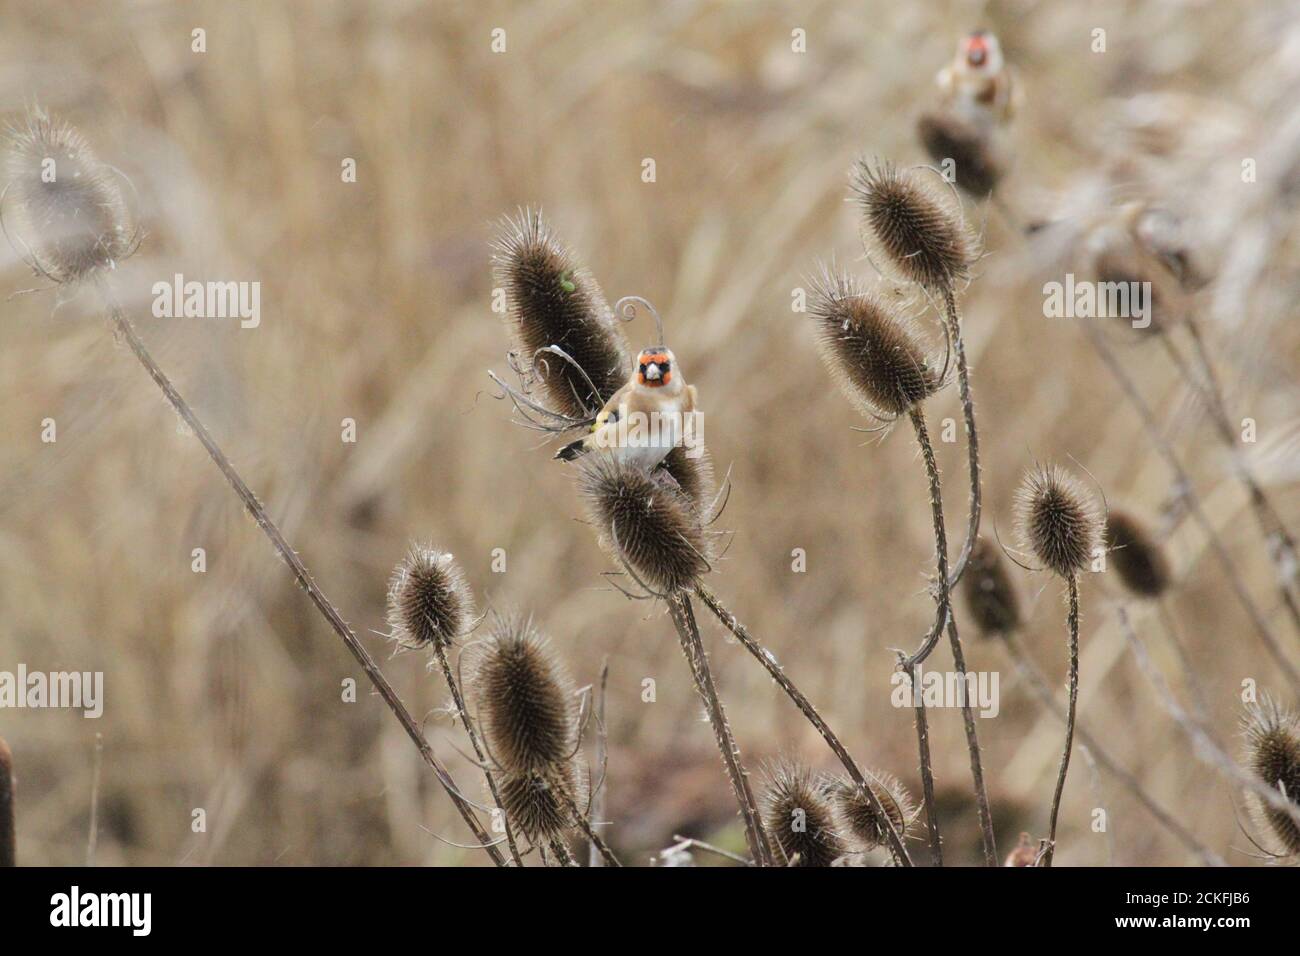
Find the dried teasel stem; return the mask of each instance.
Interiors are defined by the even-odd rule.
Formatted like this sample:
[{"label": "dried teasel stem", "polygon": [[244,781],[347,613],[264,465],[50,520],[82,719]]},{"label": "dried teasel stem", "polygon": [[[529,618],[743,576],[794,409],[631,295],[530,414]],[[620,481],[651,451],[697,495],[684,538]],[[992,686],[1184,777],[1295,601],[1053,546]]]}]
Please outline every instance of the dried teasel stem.
[{"label": "dried teasel stem", "polygon": [[117,331],[172,406],[193,432],[259,527],[269,539],[277,553],[288,566],[296,581],[347,648],[416,746],[426,764],[430,767],[475,837],[498,866],[504,866],[506,861],[476,816],[472,807],[461,795],[453,779],[437,759],[416,721],[349,625],[317,585],[305,565],[207,429],[155,361],[115,299],[107,283],[101,279],[99,285],[111,319]]},{"label": "dried teasel stem", "polygon": [[[1118,781],[1147,811],[1153,819],[1207,866],[1227,866],[1223,858],[1202,843],[1150,795],[1137,778],[1117,761],[1084,725],[1080,724],[1075,729],[1081,743],[1088,748],[1099,765]],[[1004,632],[1000,639],[1018,674],[1028,685],[1043,707],[1064,723],[1067,718],[1064,710],[1057,701],[1046,677],[1021,645],[1013,632]]]},{"label": "dried teasel stem", "polygon": [[1264,616],[1252,597],[1232,557],[1206,514],[1189,476],[1163,432],[1160,423],[1131,378],[1121,365],[1095,323],[1083,322],[1085,337],[1101,359],[1137,413],[1152,446],[1168,465],[1179,487],[1185,489],[1184,496],[1189,512],[1206,536],[1208,544],[1215,556],[1234,595],[1247,613],[1257,634],[1272,657],[1294,688],[1300,689],[1300,673],[1283,652]]},{"label": "dried teasel stem", "polygon": [[4,739],[0,737],[0,868],[14,867],[16,863],[15,801],[12,751]]},{"label": "dried teasel stem", "polygon": [[1197,322],[1190,313],[1185,318],[1185,324],[1191,337],[1204,382],[1189,368],[1181,352],[1168,334],[1159,337],[1182,376],[1201,396],[1209,412],[1215,431],[1227,449],[1232,469],[1239,483],[1246,489],[1250,505],[1269,547],[1269,555],[1277,570],[1279,593],[1295,627],[1300,630],[1300,602],[1297,598],[1297,547],[1295,539],[1283,521],[1272,500],[1261,485],[1241,451],[1238,435],[1231,424],[1223,391]]},{"label": "dried teasel stem", "polygon": [[965,541],[951,572],[950,586],[956,586],[964,574],[979,535],[982,507],[978,429],[976,425],[973,400],[970,385],[970,377],[959,313],[953,289],[950,285],[943,293],[946,322],[957,364],[959,398],[962,406],[965,430],[967,435],[969,487],[967,532]]},{"label": "dried teasel stem", "polygon": [[696,584],[695,593],[722,624],[763,667],[821,736],[841,763],[857,791],[886,822],[886,839],[897,863],[902,866],[913,866],[912,861],[903,842],[901,832],[887,821],[891,819],[862,771],[812,703],[795,685],[769,651],[751,635],[747,629],[706,585]]},{"label": "dried teasel stem", "polygon": [[1058,817],[1069,766],[1075,729],[1079,676],[1079,608],[1077,574],[1071,574],[1068,579],[1069,595],[1069,608],[1067,622],[1069,637],[1069,683],[1065,741],[1049,818],[1049,830],[1047,846],[1042,858],[1042,866],[1051,867],[1054,857]]},{"label": "dried teasel stem", "polygon": [[681,645],[713,729],[721,756],[744,822],[747,842],[753,859],[761,866],[772,865],[775,861],[747,775],[740,761],[740,755],[716,689],[689,596],[682,591],[668,597],[668,611],[678,633]]},{"label": "dried teasel stem", "polygon": [[[937,560],[937,581],[941,611],[946,617],[946,627],[957,673],[964,676],[967,672],[955,616],[952,612],[950,583],[947,555],[947,542],[942,505],[941,484],[937,465],[921,405],[916,405],[909,414],[922,452],[929,481]],[[982,764],[973,713],[968,696],[962,695],[961,707],[981,828],[986,864],[996,868],[998,862],[990,808],[983,776]]]}]

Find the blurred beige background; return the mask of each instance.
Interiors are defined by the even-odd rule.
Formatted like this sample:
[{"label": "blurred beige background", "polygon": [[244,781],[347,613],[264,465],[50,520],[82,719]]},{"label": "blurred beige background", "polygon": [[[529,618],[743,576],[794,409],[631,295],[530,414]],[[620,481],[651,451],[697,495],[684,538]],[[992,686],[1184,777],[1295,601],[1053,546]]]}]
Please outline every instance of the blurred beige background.
[{"label": "blurred beige background", "polygon": [[[712,585],[780,658],[862,762],[919,787],[911,712],[889,705],[892,647],[913,647],[932,613],[924,589],[933,554],[922,467],[904,430],[874,442],[824,373],[790,293],[830,255],[866,277],[844,177],[856,154],[923,162],[912,125],[960,34],[979,25],[997,31],[1026,88],[1006,202],[1023,218],[1087,217],[1115,196],[1150,195],[1189,218],[1217,281],[1203,311],[1235,409],[1260,423],[1252,457],[1293,523],[1300,512],[1297,376],[1300,19],[1286,3],[394,2],[0,3],[0,105],[13,120],[34,102],[79,125],[101,155],[131,179],[146,240],[119,278],[142,334],[375,654],[468,792],[480,790],[420,655],[392,657],[381,636],[386,578],[412,538],[431,540],[459,557],[482,605],[532,610],[584,684],[609,660],[609,838],[639,863],[681,832],[742,846],[728,788],[667,617],[611,591],[567,470],[495,400],[486,369],[504,370],[505,326],[491,308],[490,239],[501,216],[538,205],[610,295],[642,294],[658,305],[687,377],[699,387],[714,461],[735,483],[722,526],[737,533]],[[97,863],[482,864],[485,857],[442,844],[468,835],[406,738],[207,460],[84,295],[62,303],[52,291],[6,300],[0,340],[0,669],[105,671],[103,719],[52,711],[0,711],[19,771],[19,861],[68,865],[86,858],[95,734],[103,734]],[[985,460],[986,526],[1010,541],[1010,494],[1032,460],[1078,458],[1107,491],[1166,531],[1181,584],[1169,607],[1207,683],[1216,726],[1234,736],[1242,679],[1285,691],[1193,524],[1162,516],[1171,477],[1072,321],[1042,318],[1042,259],[995,214],[967,203],[989,251],[964,301]],[[1082,719],[1175,815],[1229,861],[1248,864],[1229,786],[1198,762],[1150,692],[1114,623],[1115,585],[1085,583]],[[1202,412],[1159,349],[1119,342],[1120,350],[1193,472],[1207,508],[1293,659],[1300,642],[1281,613],[1260,536]],[[1016,681],[1005,655],[966,629],[970,667],[1001,672],[1001,715],[979,723],[1002,853],[1022,829],[1044,832],[1062,732]],[[1193,860],[1124,790],[1076,753],[1065,801],[1057,864],[1189,864]],[[747,764],[788,753],[831,769],[825,748],[746,654],[710,623],[704,633]],[[932,712],[936,772],[949,861],[977,863],[979,842],[959,713]],[[262,323],[150,317],[150,285],[179,271],[188,278],[260,281]],[[1057,582],[1016,572],[1033,620],[1025,640],[1055,682],[1065,681],[1064,610]],[[964,445],[941,446],[951,528],[964,525]],[[1155,614],[1133,613],[1158,663],[1176,673]],[[35,281],[6,247],[5,295]],[[961,416],[952,388],[931,403],[931,420]],[[1242,158],[1258,159],[1259,182],[1241,184]],[[1089,829],[1095,806],[1110,811],[1107,835]],[[363,688],[356,704],[339,699],[348,676]],[[57,420],[57,443],[39,441],[45,417]],[[807,53],[791,52],[792,29],[807,30]],[[807,573],[791,573],[793,548],[806,549]],[[1107,53],[1089,50],[1095,27],[1107,30]],[[506,549],[507,572],[491,573],[492,549]],[[194,547],[206,549],[207,573],[190,571]],[[342,419],[356,420],[356,444],[340,441]],[[207,833],[190,832],[196,807],[207,810]],[[192,29],[205,29],[207,52],[191,53]],[[343,159],[356,159],[357,183],[341,182]],[[657,702],[641,702],[643,679],[657,681]],[[489,48],[496,27],[506,30],[506,53]],[[655,159],[656,182],[642,182],[642,159]]]}]

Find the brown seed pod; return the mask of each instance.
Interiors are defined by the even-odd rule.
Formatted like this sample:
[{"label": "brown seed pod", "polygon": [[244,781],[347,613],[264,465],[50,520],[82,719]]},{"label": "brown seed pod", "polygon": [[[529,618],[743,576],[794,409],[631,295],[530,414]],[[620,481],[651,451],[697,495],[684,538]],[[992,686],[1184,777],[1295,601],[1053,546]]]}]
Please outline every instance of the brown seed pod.
[{"label": "brown seed pod", "polygon": [[478,709],[478,719],[492,757],[508,772],[525,775],[538,772],[549,781],[565,780],[578,747],[577,703],[571,678],[546,639],[528,618],[516,616],[494,618],[491,634],[480,644],[474,646],[467,680]]},{"label": "brown seed pod", "polygon": [[976,542],[971,552],[970,559],[961,581],[962,590],[970,615],[979,631],[985,637],[1014,633],[1021,625],[1021,611],[1016,590],[999,547],[991,540],[981,537]]},{"label": "brown seed pod", "polygon": [[696,455],[689,454],[687,448],[682,445],[674,446],[659,467],[669,475],[694,506],[695,511],[706,520],[714,517],[708,513],[712,506],[715,489],[712,461],[707,449],[701,442]]},{"label": "brown seed pod", "polygon": [[861,234],[868,257],[876,266],[902,281],[916,283],[934,292],[944,292],[968,276],[978,256],[976,240],[965,224],[958,201],[938,173],[899,169],[889,162],[873,166],[864,160],[857,160],[850,175],[851,188],[862,212]]},{"label": "brown seed pod", "polygon": [[1019,844],[1007,855],[1003,867],[1035,867],[1038,855],[1038,850],[1030,834],[1022,831],[1019,838]]},{"label": "brown seed pod", "polygon": [[627,380],[632,363],[624,336],[593,276],[555,236],[538,211],[522,210],[516,219],[507,219],[494,242],[494,281],[507,292],[515,342],[523,365],[529,367],[539,349],[557,345],[578,365],[577,369],[557,355],[543,354],[539,360],[541,378],[552,409],[577,419],[595,413]]},{"label": "brown seed pod", "polygon": [[[1275,789],[1295,806],[1300,807],[1300,723],[1295,714],[1285,711],[1273,700],[1265,696],[1258,704],[1249,708],[1244,721],[1246,741],[1245,763],[1248,769],[1268,786]],[[1252,812],[1260,826],[1269,830],[1281,844],[1282,854],[1288,856],[1300,854],[1300,827],[1291,816],[1267,804],[1251,791],[1247,795]]]},{"label": "brown seed pod", "polygon": [[1037,466],[1027,474],[1017,494],[1016,509],[1021,538],[1026,548],[1046,567],[1063,578],[1068,578],[1087,567],[1102,540],[1103,523],[1093,498],[1073,475],[1056,465]]},{"label": "brown seed pod", "polygon": [[879,416],[899,417],[933,394],[943,384],[939,373],[910,321],[891,310],[882,300],[860,288],[849,276],[826,269],[813,283],[809,314],[813,318],[818,346],[826,366],[848,398],[863,411]]},{"label": "brown seed pod", "polygon": [[985,198],[994,191],[1005,172],[1005,163],[1000,149],[990,133],[984,132],[949,111],[922,114],[917,123],[918,136],[934,163],[942,168],[945,162],[951,160],[954,168],[956,185],[975,198]]},{"label": "brown seed pod", "polygon": [[1144,524],[1134,515],[1120,511],[1111,511],[1107,520],[1106,535],[1110,564],[1116,571],[1125,587],[1134,594],[1143,597],[1157,597],[1167,590],[1172,580],[1170,563],[1164,550]]},{"label": "brown seed pod", "polygon": [[688,589],[709,569],[709,548],[700,513],[692,501],[669,481],[659,479],[635,465],[624,462],[609,453],[591,453],[580,459],[579,486],[602,547],[618,561],[625,562],[633,575],[654,592],[665,595]]},{"label": "brown seed pod", "polygon": [[134,251],[136,235],[129,225],[117,173],[97,158],[85,139],[75,128],[37,109],[30,112],[22,125],[10,129],[6,166],[10,193],[17,220],[15,233],[30,249],[36,269],[60,284],[85,279],[101,268],[110,267]]},{"label": "brown seed pod", "polygon": [[0,737],[0,868],[16,866],[15,803],[12,753],[4,739]]},{"label": "brown seed pod", "polygon": [[[886,844],[888,829],[869,801],[852,781],[845,777],[837,777],[833,783],[832,792],[835,807],[843,833],[856,850],[865,851]],[[908,825],[914,817],[914,809],[909,793],[891,773],[873,773],[867,775],[868,785],[882,806],[889,821],[900,837],[905,838]]]},{"label": "brown seed pod", "polygon": [[389,625],[395,639],[407,648],[424,648],[437,644],[446,647],[467,630],[473,610],[473,599],[461,569],[451,554],[432,547],[417,544],[412,546],[407,556],[395,569],[390,579],[387,600]]},{"label": "brown seed pod", "polygon": [[815,779],[808,768],[782,761],[768,768],[766,786],[763,793],[765,827],[776,841],[790,865],[801,867],[828,867],[846,851],[836,830],[834,816],[824,781]]}]

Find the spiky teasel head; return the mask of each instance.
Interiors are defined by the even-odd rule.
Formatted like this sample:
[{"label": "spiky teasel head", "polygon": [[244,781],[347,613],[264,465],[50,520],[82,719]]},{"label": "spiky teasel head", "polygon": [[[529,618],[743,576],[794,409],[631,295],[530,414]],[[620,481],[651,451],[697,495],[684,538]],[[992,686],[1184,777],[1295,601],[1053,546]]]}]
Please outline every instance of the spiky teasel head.
[{"label": "spiky teasel head", "polygon": [[1110,511],[1106,524],[1106,539],[1110,562],[1129,591],[1140,597],[1158,597],[1168,589],[1172,580],[1170,563],[1164,549],[1143,522],[1134,515],[1123,511]]},{"label": "spiky teasel head", "polygon": [[1020,534],[1024,545],[1042,565],[1063,578],[1069,578],[1086,568],[1095,555],[1102,539],[1103,521],[1093,498],[1078,479],[1058,465],[1035,466],[1027,475],[1017,493],[1016,508]]},{"label": "spiky teasel head", "polygon": [[578,748],[578,713],[572,680],[547,639],[526,616],[495,616],[488,637],[472,648],[468,679],[490,755],[505,771],[517,774],[540,773],[545,777],[566,778]]},{"label": "spiky teasel head", "polygon": [[13,764],[11,751],[4,739],[0,737],[0,868],[15,866],[15,818]]},{"label": "spiky teasel head", "polygon": [[826,781],[815,777],[808,768],[786,761],[780,761],[767,768],[763,799],[764,823],[769,833],[773,836],[790,865],[802,867],[827,867],[844,854],[845,848],[837,832]]},{"label": "spiky teasel head", "polygon": [[[575,824],[568,801],[581,810],[585,800],[581,785],[582,781],[577,764],[571,761],[563,773],[551,772],[502,773],[498,783],[502,810],[511,824],[533,843],[558,836]],[[568,800],[561,795],[561,787]]]},{"label": "spiky teasel head", "polygon": [[911,322],[858,285],[850,276],[825,267],[813,283],[809,313],[814,323],[818,345],[826,366],[850,400],[862,410],[878,416],[899,417],[937,391],[943,384],[940,370],[932,360]]},{"label": "spiky teasel head", "polygon": [[15,233],[31,250],[33,267],[60,285],[85,279],[101,268],[109,268],[133,252],[137,237],[129,224],[117,173],[98,159],[85,139],[72,125],[53,119],[41,109],[33,109],[21,124],[10,128],[6,165],[8,196],[17,217]]},{"label": "spiky teasel head", "polygon": [[467,630],[473,613],[473,599],[462,570],[451,554],[426,545],[413,544],[406,558],[395,568],[390,580],[387,598],[388,622],[394,637],[402,646],[415,649],[435,646],[447,647]]},{"label": "spiky teasel head", "polygon": [[710,546],[700,511],[695,503],[669,481],[608,453],[591,453],[580,459],[579,486],[602,547],[621,564],[625,564],[636,581],[659,595],[669,595],[691,588],[709,569]]},{"label": "spiky teasel head", "polygon": [[850,185],[862,213],[861,235],[869,260],[898,280],[919,285],[940,294],[967,277],[978,256],[977,241],[964,222],[959,202],[939,174],[924,170],[901,170],[891,163],[872,164],[860,158],[851,170]]},{"label": "spiky teasel head", "polygon": [[[869,800],[848,777],[837,777],[831,788],[835,809],[846,837],[859,850],[865,851],[886,844],[888,828]],[[868,785],[885,812],[887,819],[902,839],[906,837],[907,828],[914,816],[915,811],[909,793],[893,775],[886,773],[873,773],[868,776]]]},{"label": "spiky teasel head", "polygon": [[713,504],[714,492],[714,474],[711,456],[701,441],[693,454],[683,445],[676,445],[665,458],[659,467],[661,471],[666,472],[690,501],[706,523],[714,516],[708,513]]},{"label": "spiky teasel head", "polygon": [[[1244,723],[1246,742],[1245,763],[1248,769],[1269,787],[1275,789],[1295,806],[1300,809],[1300,723],[1295,714],[1284,710],[1272,699],[1264,696],[1259,703],[1248,708]],[[1300,855],[1300,825],[1288,814],[1267,804],[1255,794],[1248,793],[1254,815],[1259,824],[1269,830],[1281,844],[1283,856]]]},{"label": "spiky teasel head", "polygon": [[969,612],[981,635],[988,637],[1013,633],[1019,628],[1022,621],[1018,596],[1000,548],[991,540],[981,537],[974,544],[969,561],[961,580],[961,586]]},{"label": "spiky teasel head", "polygon": [[981,130],[949,110],[922,114],[917,123],[918,136],[934,163],[941,165],[950,160],[954,168],[956,185],[975,198],[984,198],[993,192],[1004,174],[1006,165],[1000,148],[991,131]]},{"label": "spiky teasel head", "polygon": [[551,345],[561,348],[590,379],[598,394],[594,395],[580,371],[556,355],[543,355],[542,381],[552,409],[577,419],[593,413],[626,382],[631,364],[625,338],[593,276],[556,237],[538,210],[522,210],[516,218],[506,220],[494,242],[493,268],[496,283],[506,290],[515,342],[525,368],[530,366],[538,350]]}]

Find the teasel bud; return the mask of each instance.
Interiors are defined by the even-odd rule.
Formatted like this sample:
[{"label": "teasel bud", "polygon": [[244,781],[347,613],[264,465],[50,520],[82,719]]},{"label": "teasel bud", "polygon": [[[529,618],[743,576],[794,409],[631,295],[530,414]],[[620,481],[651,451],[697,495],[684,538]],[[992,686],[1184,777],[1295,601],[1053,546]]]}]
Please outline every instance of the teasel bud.
[{"label": "teasel bud", "polygon": [[389,625],[394,637],[402,646],[415,649],[437,645],[446,648],[467,630],[473,610],[473,599],[461,569],[451,554],[429,546],[415,544],[411,548],[407,556],[395,569],[390,579],[387,600]]},{"label": "teasel bud", "polygon": [[917,123],[918,137],[934,162],[942,168],[945,162],[951,161],[954,167],[956,185],[975,198],[984,198],[993,192],[1004,175],[1006,165],[1002,150],[991,131],[983,131],[950,111],[922,114]]},{"label": "teasel bud", "polygon": [[819,349],[827,368],[851,402],[869,415],[895,417],[903,415],[942,387],[942,378],[911,322],[875,296],[861,288],[851,277],[825,268],[813,284],[809,313],[813,320]]},{"label": "teasel bud", "polygon": [[[867,798],[848,777],[837,777],[832,785],[832,795],[842,831],[855,850],[867,851],[887,843],[888,827]],[[906,838],[907,827],[915,816],[910,794],[892,774],[874,772],[867,775],[869,787],[884,810],[889,822],[901,838]]]},{"label": "teasel bud", "polygon": [[1038,857],[1038,849],[1029,833],[1021,832],[1019,839],[1019,844],[1007,855],[1003,867],[1034,867]]},{"label": "teasel bud", "polygon": [[7,161],[8,197],[16,213],[16,233],[30,248],[34,258],[33,266],[59,285],[86,279],[99,269],[110,268],[133,252],[137,238],[129,223],[117,173],[98,159],[85,139],[72,125],[54,119],[38,108],[29,113],[22,125],[10,129]]},{"label": "teasel bud", "polygon": [[989,539],[981,537],[975,542],[966,570],[960,582],[970,616],[981,634],[986,637],[1010,634],[1018,630],[1022,622],[1018,595],[999,547]]},{"label": "teasel bud", "polygon": [[478,707],[478,719],[494,759],[507,771],[518,773],[556,769],[571,759],[577,748],[578,729],[576,700],[572,681],[544,635],[537,630],[530,618],[515,615],[495,617],[489,636],[472,650],[469,678]]},{"label": "teasel bud", "polygon": [[836,831],[834,817],[825,782],[815,778],[807,768],[782,760],[768,768],[766,785],[763,794],[764,823],[768,831],[776,841],[789,864],[798,867],[827,867],[845,853],[845,847]]},{"label": "teasel bud", "polygon": [[[1300,723],[1295,714],[1285,711],[1272,699],[1264,696],[1258,704],[1248,708],[1245,720],[1246,751],[1244,764],[1265,784],[1275,790],[1294,806],[1300,808]],[[1248,792],[1254,816],[1261,826],[1271,831],[1283,848],[1282,856],[1300,855],[1300,825],[1288,814],[1269,805],[1252,792]]]},{"label": "teasel bud", "polygon": [[0,737],[0,868],[16,866],[15,798],[12,754],[5,740]]},{"label": "teasel bud", "polygon": [[695,503],[674,484],[612,454],[591,453],[580,459],[579,485],[602,548],[626,566],[637,581],[661,596],[689,589],[709,568],[709,542],[704,531],[702,516]]},{"label": "teasel bud", "polygon": [[1134,515],[1120,511],[1110,511],[1106,526],[1106,537],[1110,563],[1115,569],[1125,587],[1135,595],[1148,598],[1158,597],[1168,589],[1172,580],[1170,564],[1164,549],[1155,539],[1148,528]]},{"label": "teasel bud", "polygon": [[978,256],[977,242],[962,218],[960,203],[938,173],[899,169],[890,162],[873,166],[864,160],[857,160],[851,173],[851,187],[862,212],[861,236],[869,259],[879,268],[900,281],[915,283],[937,294],[948,290],[968,276]]},{"label": "teasel bud", "polygon": [[631,363],[626,340],[594,277],[556,237],[539,211],[521,210],[517,218],[507,220],[494,242],[494,282],[507,293],[515,343],[527,368],[540,348],[559,346],[576,364],[577,368],[556,355],[544,355],[543,383],[551,408],[575,419],[593,415],[627,380]]},{"label": "teasel bud", "polygon": [[1088,566],[1102,540],[1103,523],[1092,497],[1075,477],[1058,465],[1037,466],[1027,474],[1017,494],[1016,507],[1021,536],[1024,544],[1040,563],[1063,578],[1070,578]]}]

